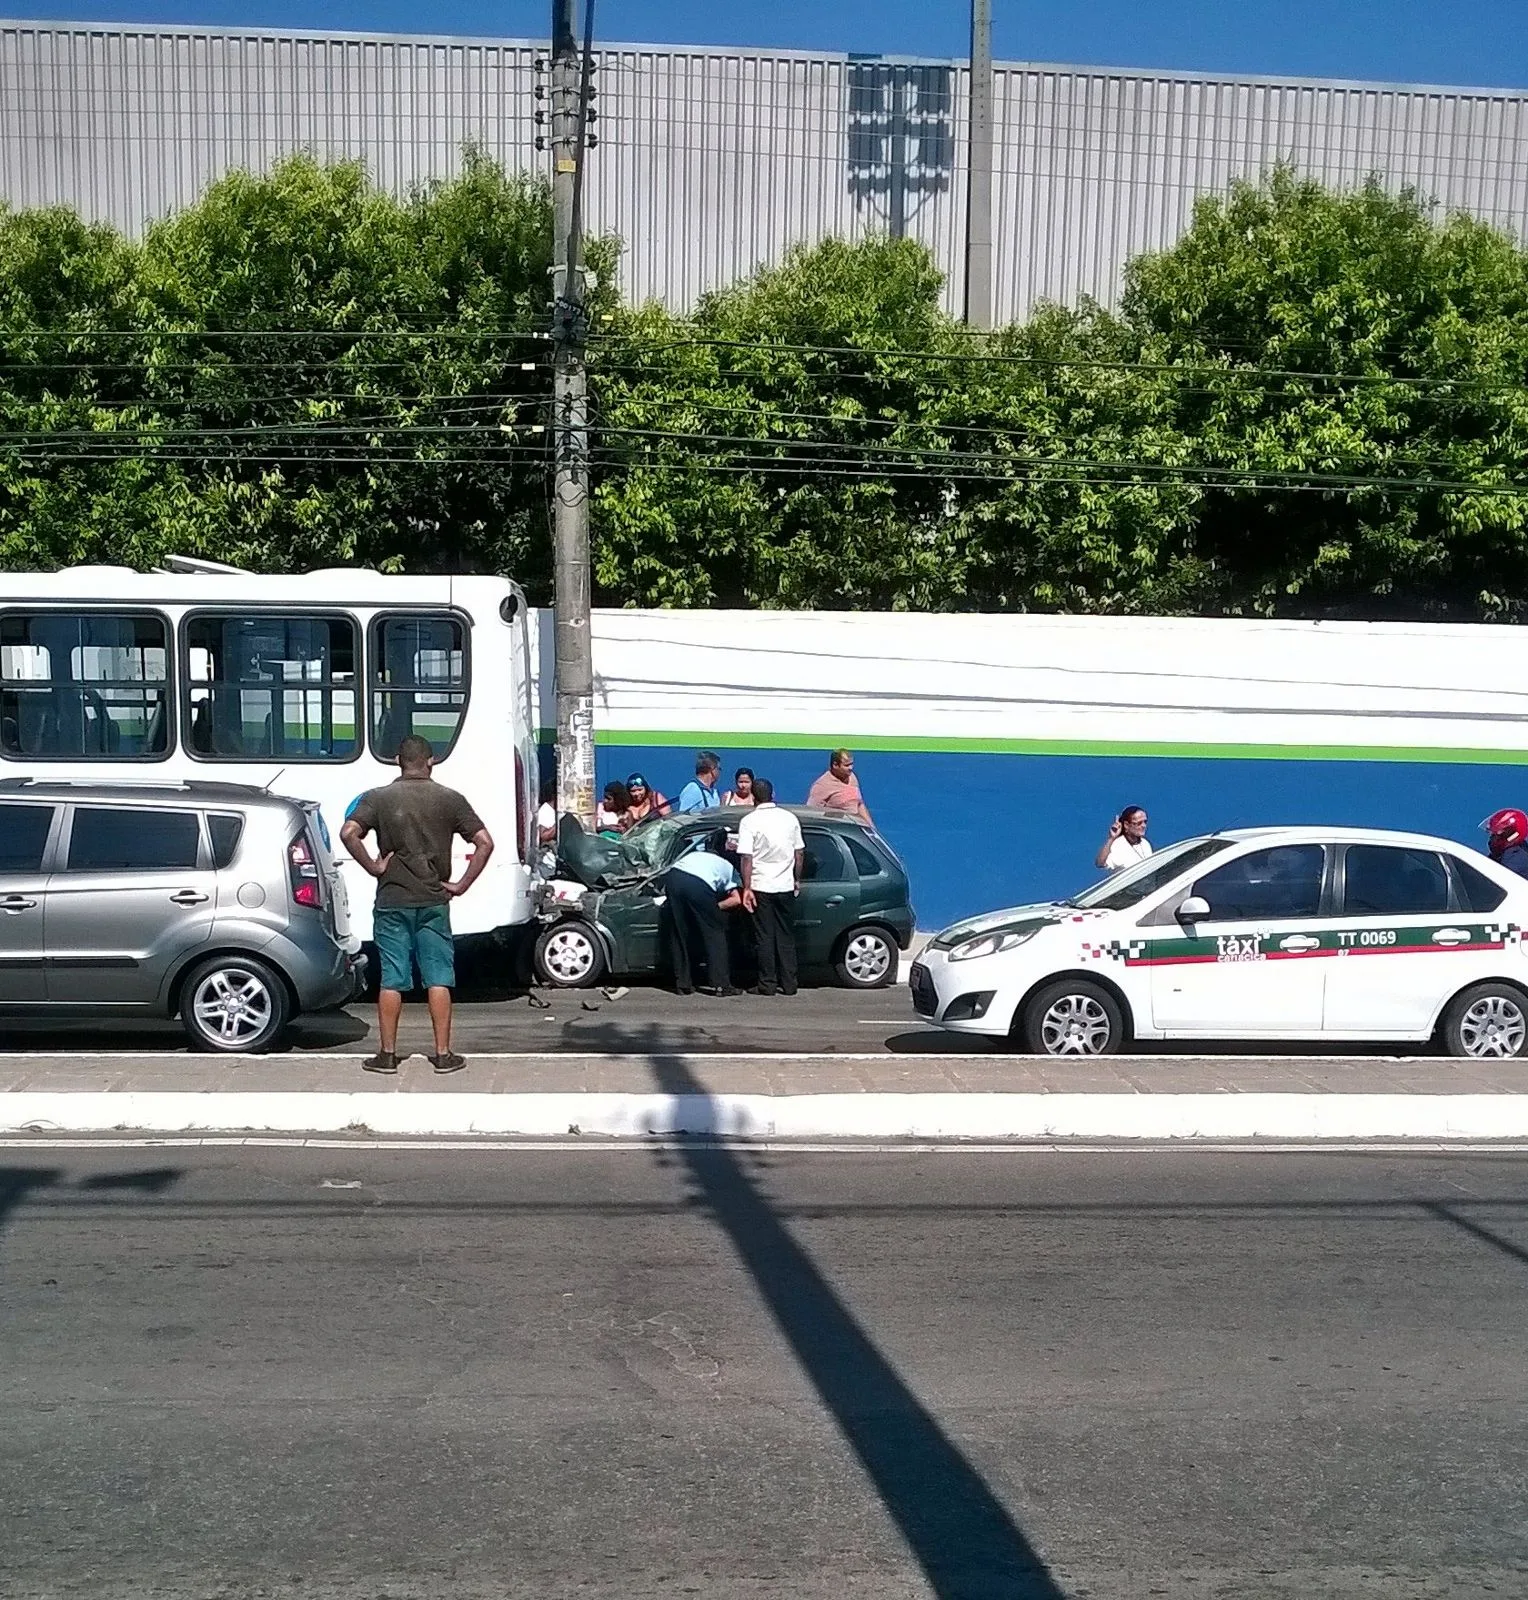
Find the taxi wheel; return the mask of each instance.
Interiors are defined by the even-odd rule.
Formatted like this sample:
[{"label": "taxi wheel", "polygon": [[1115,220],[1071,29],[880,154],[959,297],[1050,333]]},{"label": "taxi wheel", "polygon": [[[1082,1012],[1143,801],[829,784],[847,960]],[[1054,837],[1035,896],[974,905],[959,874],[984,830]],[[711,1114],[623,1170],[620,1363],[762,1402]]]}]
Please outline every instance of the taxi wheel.
[{"label": "taxi wheel", "polygon": [[1528,1052],[1528,997],[1511,985],[1487,983],[1474,986],[1455,997],[1445,1012],[1441,1032],[1444,1045],[1452,1056],[1483,1060],[1518,1058]]},{"label": "taxi wheel", "polygon": [[594,986],[604,973],[605,959],[602,944],[594,929],[584,922],[572,920],[555,924],[542,933],[535,945],[534,963],[537,974],[548,985],[560,988],[585,988]]},{"label": "taxi wheel", "polygon": [[1100,1056],[1117,1052],[1124,1040],[1126,1031],[1122,1009],[1110,991],[1085,979],[1062,979],[1045,986],[1032,997],[1022,1015],[1022,1031],[1026,1047],[1033,1053],[1054,1056]]}]

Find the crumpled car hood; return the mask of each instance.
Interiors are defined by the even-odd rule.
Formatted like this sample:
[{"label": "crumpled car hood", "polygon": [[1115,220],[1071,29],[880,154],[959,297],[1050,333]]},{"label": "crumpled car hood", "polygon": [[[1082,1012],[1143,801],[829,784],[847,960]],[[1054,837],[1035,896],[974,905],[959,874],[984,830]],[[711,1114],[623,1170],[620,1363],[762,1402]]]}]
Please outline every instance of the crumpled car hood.
[{"label": "crumpled car hood", "polygon": [[557,875],[571,879],[590,888],[609,888],[641,881],[654,875],[663,864],[654,859],[654,853],[670,848],[668,832],[660,833],[653,828],[642,828],[617,841],[585,832],[574,817],[565,814],[559,820],[557,842]]},{"label": "crumpled car hood", "polygon": [[571,879],[588,887],[604,887],[631,878],[633,872],[619,842],[586,833],[573,816],[565,814],[559,820],[556,850],[558,876]]}]

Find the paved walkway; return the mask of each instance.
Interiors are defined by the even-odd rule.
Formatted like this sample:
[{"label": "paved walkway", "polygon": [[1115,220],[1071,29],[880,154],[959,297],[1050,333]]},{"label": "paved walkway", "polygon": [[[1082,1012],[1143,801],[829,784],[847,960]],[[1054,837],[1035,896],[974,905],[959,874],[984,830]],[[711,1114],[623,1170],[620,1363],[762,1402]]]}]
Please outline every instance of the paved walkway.
[{"label": "paved walkway", "polygon": [[687,1093],[766,1096],[926,1094],[1115,1095],[1251,1094],[1528,1095],[1528,1062],[1470,1063],[1441,1058],[1231,1057],[1128,1056],[1069,1063],[1015,1055],[912,1055],[864,1054],[735,1055],[707,1054],[610,1055],[532,1054],[474,1056],[467,1070],[447,1078],[436,1077],[424,1057],[411,1057],[395,1079],[366,1074],[354,1055],[298,1055],[222,1058],[181,1054],[13,1055],[0,1058],[0,1094],[100,1092],[458,1094],[622,1094]]}]

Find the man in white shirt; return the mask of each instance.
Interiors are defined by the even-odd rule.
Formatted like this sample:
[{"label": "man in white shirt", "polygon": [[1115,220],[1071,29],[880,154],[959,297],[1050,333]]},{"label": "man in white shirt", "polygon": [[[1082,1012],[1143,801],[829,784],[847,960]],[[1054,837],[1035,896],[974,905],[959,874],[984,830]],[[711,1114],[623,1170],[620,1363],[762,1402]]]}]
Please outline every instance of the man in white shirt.
[{"label": "man in white shirt", "polygon": [[1115,872],[1147,858],[1152,854],[1152,848],[1145,836],[1148,818],[1144,809],[1138,806],[1127,806],[1111,823],[1109,831],[1095,858],[1095,866],[1100,869]]},{"label": "man in white shirt", "polygon": [[804,856],[804,839],[796,816],[774,804],[772,783],[757,777],[752,787],[758,803],[739,823],[737,853],[742,866],[743,904],[752,917],[758,956],[759,981],[754,993],[765,995],[796,993],[798,969],[794,924],[794,903],[799,887]]}]

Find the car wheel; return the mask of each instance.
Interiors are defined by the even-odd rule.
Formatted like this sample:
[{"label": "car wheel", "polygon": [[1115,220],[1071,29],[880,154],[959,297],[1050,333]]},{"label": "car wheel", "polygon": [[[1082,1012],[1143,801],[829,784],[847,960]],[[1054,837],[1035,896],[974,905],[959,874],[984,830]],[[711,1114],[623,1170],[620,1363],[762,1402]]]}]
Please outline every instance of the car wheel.
[{"label": "car wheel", "polygon": [[571,920],[555,924],[542,933],[536,943],[534,959],[537,975],[548,985],[561,988],[592,987],[605,971],[605,958],[601,941],[593,928],[581,921]]},{"label": "car wheel", "polygon": [[892,937],[879,927],[863,927],[850,930],[840,943],[833,967],[840,985],[856,989],[872,989],[886,987],[892,983],[897,973],[899,952]]},{"label": "car wheel", "polygon": [[290,1019],[291,1003],[285,983],[268,965],[252,958],[230,955],[206,959],[192,970],[181,988],[180,1020],[195,1048],[225,1053],[258,1053],[270,1049],[284,1033]]},{"label": "car wheel", "polygon": [[1121,1005],[1107,989],[1084,979],[1065,979],[1046,985],[1028,1003],[1021,1022],[1026,1047],[1034,1053],[1055,1056],[1100,1056],[1116,1052],[1124,1041],[1126,1030]]},{"label": "car wheel", "polygon": [[1441,1036],[1449,1053],[1453,1056],[1484,1060],[1516,1058],[1528,1053],[1528,998],[1512,985],[1487,983],[1472,987],[1454,998],[1445,1012]]}]

